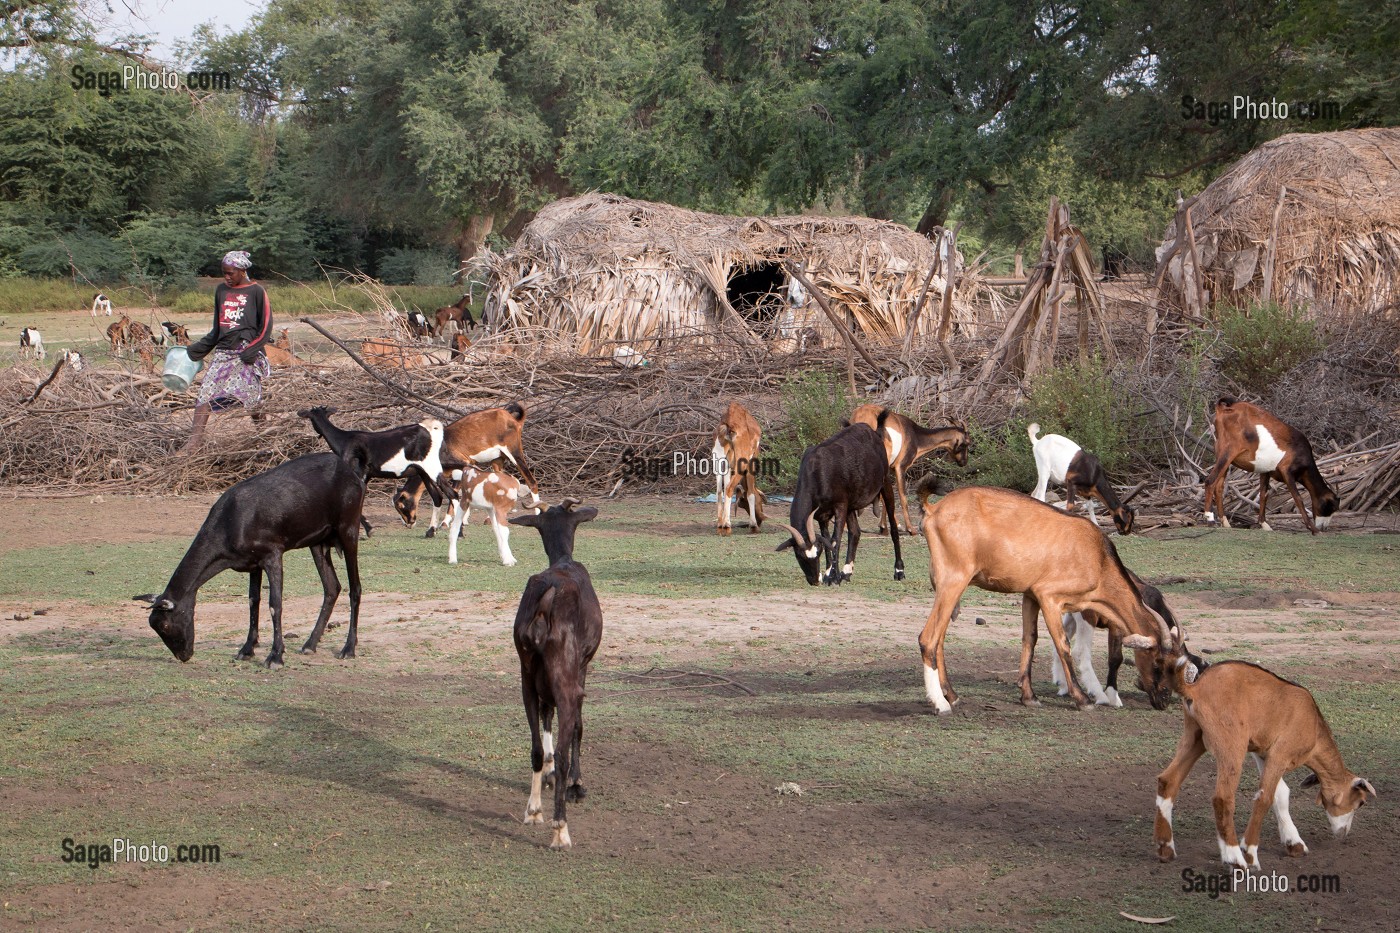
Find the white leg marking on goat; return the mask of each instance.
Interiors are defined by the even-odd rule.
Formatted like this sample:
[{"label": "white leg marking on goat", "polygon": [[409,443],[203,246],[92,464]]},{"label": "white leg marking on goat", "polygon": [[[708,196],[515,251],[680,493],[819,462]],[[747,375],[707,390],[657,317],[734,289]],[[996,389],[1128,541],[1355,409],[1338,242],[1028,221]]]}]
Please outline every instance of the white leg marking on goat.
[{"label": "white leg marking on goat", "polygon": [[1271,531],[1273,530],[1267,521],[1265,521],[1260,523],[1260,529],[1264,531]]},{"label": "white leg marking on goat", "polygon": [[1248,867],[1259,869],[1260,865],[1257,855],[1258,845],[1252,845],[1243,847],[1243,853]]},{"label": "white leg marking on goat", "polygon": [[1205,521],[1209,523],[1213,523],[1216,519],[1213,511],[1206,511],[1204,514]]},{"label": "white leg marking on goat", "polygon": [[944,696],[938,674],[934,667],[925,664],[923,668],[924,680],[927,695],[930,701],[938,711],[943,712],[951,711],[951,707]]},{"label": "white leg marking on goat", "polygon": [[449,564],[456,564],[458,560],[457,549],[458,539],[462,525],[468,514],[469,509],[466,504],[454,500],[449,514],[451,519],[448,535],[449,541],[449,549],[448,560]]},{"label": "white leg marking on goat", "polygon": [[1169,827],[1171,825],[1174,806],[1172,798],[1165,798],[1160,796],[1156,796],[1156,808]]},{"label": "white leg marking on goat", "polygon": [[1113,708],[1121,708],[1123,704],[1116,688],[1110,687],[1105,690],[1105,696],[1108,701],[1108,705]]},{"label": "white leg marking on goat", "polygon": [[757,499],[756,494],[752,493],[747,496],[750,525],[755,527],[758,521],[756,509],[757,505]]},{"label": "white leg marking on goat", "polygon": [[509,527],[498,519],[497,513],[493,511],[490,515],[490,519],[496,539],[500,558],[505,566],[512,567],[517,563],[509,547],[508,541],[509,535]]},{"label": "white leg marking on goat", "polygon": [[1316,517],[1315,515],[1314,520],[1315,527],[1319,530],[1325,530],[1330,523],[1332,516],[1328,516]]},{"label": "white leg marking on goat", "polygon": [[853,574],[853,562],[847,562],[842,569],[843,574],[849,576]]},{"label": "white leg marking on goat", "polygon": [[1074,636],[1071,647],[1071,652],[1081,688],[1093,697],[1096,705],[1112,705],[1112,700],[1107,695],[1098,679],[1092,663],[1093,628],[1080,613],[1072,613]]},{"label": "white leg marking on goat", "polygon": [[1243,868],[1248,868],[1239,845],[1227,845],[1224,839],[1218,836],[1217,839],[1222,863]]},{"label": "white leg marking on goat", "polygon": [[552,775],[555,771],[554,741],[552,732],[544,731],[541,736],[544,753],[544,760],[545,764],[544,771],[545,775]]},{"label": "white leg marking on goat", "polygon": [[532,772],[530,795],[524,820],[525,824],[537,824],[543,822],[541,796],[543,776],[543,772]]},{"label": "white leg marking on goat", "polygon": [[552,821],[551,825],[554,831],[551,843],[551,848],[556,849],[566,849],[571,848],[572,844],[567,825],[565,821]]}]

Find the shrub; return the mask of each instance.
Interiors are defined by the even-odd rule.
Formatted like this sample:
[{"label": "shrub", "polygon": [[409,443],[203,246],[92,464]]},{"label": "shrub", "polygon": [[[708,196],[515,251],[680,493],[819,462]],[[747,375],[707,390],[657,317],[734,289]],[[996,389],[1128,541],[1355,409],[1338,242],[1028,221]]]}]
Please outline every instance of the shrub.
[{"label": "shrub", "polygon": [[1221,364],[1222,374],[1247,390],[1263,393],[1272,388],[1281,376],[1319,353],[1323,345],[1315,324],[1299,310],[1273,302],[1260,302],[1243,309],[1231,308],[1221,314],[1220,323],[1225,352]]},{"label": "shrub", "polygon": [[788,421],[772,434],[771,440],[765,440],[766,455],[779,458],[781,469],[776,485],[788,491],[795,488],[802,455],[806,448],[824,440],[840,430],[842,420],[849,417],[855,405],[842,378],[834,372],[818,370],[801,370],[783,384],[780,390]]}]

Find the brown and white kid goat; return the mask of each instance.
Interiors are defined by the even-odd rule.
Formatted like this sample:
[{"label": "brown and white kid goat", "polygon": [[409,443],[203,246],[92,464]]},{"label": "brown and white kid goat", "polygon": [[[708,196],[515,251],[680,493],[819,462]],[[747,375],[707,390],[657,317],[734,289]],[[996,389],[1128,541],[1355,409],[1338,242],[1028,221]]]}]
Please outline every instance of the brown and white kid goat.
[{"label": "brown and white kid goat", "polygon": [[1037,437],[1040,426],[1034,423],[1027,428],[1039,479],[1031,495],[1042,502],[1046,501],[1048,482],[1065,485],[1067,497],[1062,507],[1067,511],[1073,511],[1077,495],[1085,499],[1090,520],[1097,526],[1094,499],[1102,502],[1109,510],[1118,532],[1124,535],[1131,533],[1135,514],[1128,504],[1142,486],[1120,500],[1097,457],[1081,448],[1077,443],[1061,435],[1053,434]]},{"label": "brown and white kid goat", "polygon": [[[576,526],[597,517],[596,508],[573,509],[579,500],[570,498],[538,515],[528,514],[512,518],[509,522],[538,529],[550,564],[546,570],[529,577],[514,623],[514,640],[521,666],[522,697],[531,734],[531,786],[524,823],[543,823],[541,793],[547,766],[554,775],[554,801],[551,848],[566,849],[572,847],[566,819],[566,801],[579,801],[587,795],[581,781],[580,756],[583,700],[588,666],[601,643],[603,624],[602,610],[585,566],[572,560]],[[557,708],[558,716],[557,744],[550,738],[550,726]]]},{"label": "brown and white kid goat", "polygon": [[750,412],[740,403],[732,401],[715,431],[712,455],[714,473],[716,481],[717,515],[717,533],[725,536],[731,534],[732,498],[737,492],[750,517],[750,533],[759,533],[764,519],[764,496],[757,486],[757,470],[761,428]]},{"label": "brown and white kid goat", "polygon": [[[1208,524],[1215,524],[1217,509],[1222,525],[1230,527],[1222,505],[1226,473],[1233,466],[1259,474],[1259,528],[1271,530],[1265,519],[1270,479],[1278,479],[1286,486],[1306,527],[1313,534],[1326,527],[1339,506],[1338,497],[1326,483],[1316,465],[1311,445],[1303,434],[1257,406],[1226,396],[1217,401],[1214,414],[1216,460],[1205,479],[1205,517]],[[1296,485],[1299,481],[1308,490],[1313,506],[1312,515],[1305,509]]]},{"label": "brown and white kid goat", "polygon": [[[917,460],[930,453],[944,452],[953,463],[966,467],[968,454],[968,435],[964,424],[956,422],[947,427],[928,429],[922,427],[909,418],[873,403],[856,407],[849,422],[865,424],[881,433],[888,461],[895,474],[895,490],[899,497],[906,533],[917,534],[911,522],[904,486],[904,474]],[[885,521],[894,519],[882,514],[878,531],[882,534],[886,528]],[[878,426],[882,411],[885,415],[882,431]]]},{"label": "brown and white kid goat", "polygon": [[[460,494],[460,502],[454,502],[449,521],[449,544],[448,563],[457,564],[457,543],[463,524],[467,521],[471,507],[487,511],[496,540],[500,558],[504,566],[515,566],[517,562],[509,547],[508,514],[521,504],[521,498],[532,498],[524,484],[498,469],[478,469],[470,467],[465,471],[452,470],[452,479]],[[539,514],[540,509],[536,507],[532,512]]]},{"label": "brown and white kid goat", "polygon": [[[1185,712],[1184,731],[1173,759],[1158,777],[1154,839],[1162,862],[1176,858],[1172,826],[1173,803],[1184,780],[1205,751],[1210,751],[1217,762],[1217,779],[1213,802],[1220,857],[1225,864],[1242,869],[1259,868],[1258,849],[1265,811],[1272,807],[1282,842],[1290,856],[1299,857],[1308,851],[1289,814],[1290,793],[1283,776],[1301,766],[1314,772],[1302,781],[1302,787],[1319,786],[1317,801],[1325,810],[1333,833],[1339,838],[1347,836],[1356,810],[1377,793],[1372,784],[1345,768],[1333,735],[1309,691],[1258,666],[1242,661],[1217,662],[1198,672],[1184,657],[1174,674]],[[1241,846],[1234,829],[1235,799],[1246,752],[1253,756],[1261,781]]]},{"label": "brown and white kid goat", "polygon": [[[1022,593],[1023,640],[1019,682],[1023,705],[1039,705],[1032,688],[1031,670],[1039,613],[1043,611],[1052,641],[1067,673],[1074,669],[1061,619],[1065,613],[1092,610],[1100,621],[1121,637],[1141,635],[1134,645],[1140,684],[1154,708],[1164,709],[1170,697],[1170,665],[1185,649],[1180,629],[1170,629],[1163,618],[1144,604],[1143,596],[1109,540],[1090,523],[1014,491],[989,487],[964,487],[925,508],[923,531],[930,550],[930,576],[936,590],[935,604],[919,637],[927,695],[940,714],[950,712],[957,698],[948,681],[942,644],[965,589],[971,584],[993,592]],[[1071,678],[1069,694],[1079,708],[1092,707],[1092,701]]]},{"label": "brown and white kid goat", "polygon": [[[446,426],[440,456],[445,470],[465,469],[474,466],[479,468],[503,458],[517,467],[530,489],[532,503],[538,501],[538,485],[523,454],[522,430],[527,411],[519,403],[511,402],[504,406],[473,412]],[[394,505],[405,524],[411,527],[416,523],[418,504],[423,492],[421,477],[411,476],[394,498]],[[434,536],[440,520],[440,508],[436,505],[426,536]]]}]

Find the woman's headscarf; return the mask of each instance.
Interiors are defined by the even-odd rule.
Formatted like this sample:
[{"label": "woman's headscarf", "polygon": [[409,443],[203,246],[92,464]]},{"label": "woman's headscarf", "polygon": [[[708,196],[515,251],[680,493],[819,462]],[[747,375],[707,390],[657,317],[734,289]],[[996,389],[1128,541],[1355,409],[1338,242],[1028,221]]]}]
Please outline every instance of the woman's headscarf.
[{"label": "woman's headscarf", "polygon": [[252,263],[249,252],[241,250],[234,250],[226,253],[222,260],[222,266],[245,270],[249,269]]}]

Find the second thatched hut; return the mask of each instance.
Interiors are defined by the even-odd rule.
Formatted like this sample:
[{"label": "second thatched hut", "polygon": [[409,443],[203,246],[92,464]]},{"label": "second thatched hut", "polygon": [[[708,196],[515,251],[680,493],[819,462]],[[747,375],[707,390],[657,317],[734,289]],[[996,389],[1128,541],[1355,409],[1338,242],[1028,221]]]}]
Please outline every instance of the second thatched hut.
[{"label": "second thatched hut", "polygon": [[[899,224],[856,217],[744,217],[709,214],[600,192],[557,201],[543,208],[510,250],[486,258],[489,277],[485,316],[493,333],[542,328],[576,345],[579,352],[608,354],[621,346],[645,351],[665,340],[708,342],[732,339],[751,344],[838,338],[817,303],[792,281],[786,264],[796,262],[857,334],[874,341],[901,339],[935,260],[936,244]],[[969,297],[980,284],[974,276],[959,275],[952,303],[953,325],[967,331],[976,324]],[[915,333],[928,333],[937,328],[945,280],[941,274],[932,277]]]},{"label": "second thatched hut", "polygon": [[1194,313],[1217,302],[1239,305],[1261,299],[1345,311],[1383,308],[1400,298],[1400,129],[1386,128],[1310,134],[1288,134],[1256,148],[1193,198],[1184,202],[1158,251],[1158,279],[1165,299]]}]

